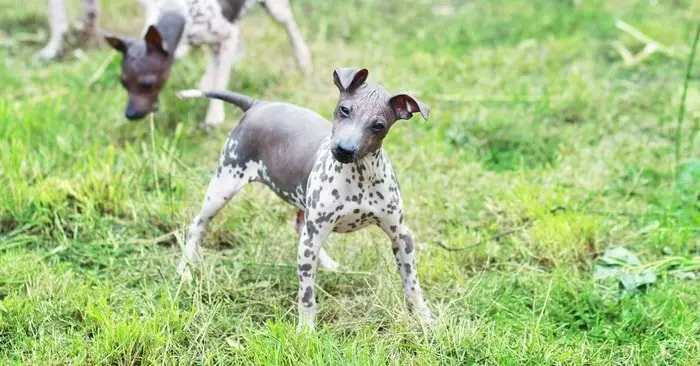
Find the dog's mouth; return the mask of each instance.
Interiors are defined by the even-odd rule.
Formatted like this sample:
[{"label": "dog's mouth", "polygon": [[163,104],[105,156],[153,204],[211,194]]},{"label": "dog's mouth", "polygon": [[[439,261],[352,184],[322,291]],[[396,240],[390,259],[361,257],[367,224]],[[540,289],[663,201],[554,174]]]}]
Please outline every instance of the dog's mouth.
[{"label": "dog's mouth", "polygon": [[345,154],[334,149],[332,152],[332,154],[335,160],[343,164],[347,164],[355,162],[355,158],[354,154]]},{"label": "dog's mouth", "polygon": [[132,107],[131,105],[127,106],[125,112],[125,116],[128,120],[133,121],[141,120],[146,116],[151,113],[156,113],[159,108],[159,102],[154,102],[149,109],[141,110]]}]

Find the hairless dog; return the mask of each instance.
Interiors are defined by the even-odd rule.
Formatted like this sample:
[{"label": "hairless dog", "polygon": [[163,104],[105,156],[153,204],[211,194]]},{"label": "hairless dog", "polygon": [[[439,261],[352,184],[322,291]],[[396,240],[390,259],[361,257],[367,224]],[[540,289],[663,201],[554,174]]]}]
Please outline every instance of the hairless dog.
[{"label": "hairless dog", "polygon": [[331,232],[347,233],[375,224],[389,236],[409,308],[415,311],[426,324],[434,319],[424,300],[417,276],[414,241],[405,219],[402,199],[398,182],[381,143],[396,120],[409,119],[418,112],[427,120],[429,109],[416,98],[406,93],[391,95],[380,86],[366,83],[368,70],[344,68],[334,70],[333,77],[340,94],[332,125],[315,112],[292,104],[254,100],[244,95],[226,91],[206,91],[190,90],[179,93],[180,97],[188,98],[205,96],[226,101],[240,107],[245,113],[228,138],[221,153],[218,168],[210,183],[199,214],[191,224],[179,270],[182,278],[191,278],[190,265],[198,259],[198,249],[201,237],[210,222],[223,206],[247,183],[260,182],[272,189],[277,195],[303,212],[297,259],[299,286],[298,294],[299,328],[314,327],[316,305],[314,285],[319,261],[322,266],[337,266],[322,249],[322,244]]},{"label": "hairless dog", "polygon": [[[240,34],[239,21],[252,5],[261,2],[273,19],[284,26],[294,50],[298,65],[303,72],[307,73],[311,71],[311,54],[297,26],[288,0],[139,0],[146,8],[147,28],[142,39],[138,39],[105,34],[106,41],[123,55],[121,66],[121,82],[128,93],[128,101],[124,115],[131,120],[137,120],[158,109],[159,94],[169,77],[174,60],[186,54],[189,45],[208,45],[211,52],[207,68],[200,81],[199,89],[225,89],[230,77],[231,69],[238,51]],[[220,124],[225,118],[223,101],[213,99],[210,103],[204,122],[211,127]]]}]

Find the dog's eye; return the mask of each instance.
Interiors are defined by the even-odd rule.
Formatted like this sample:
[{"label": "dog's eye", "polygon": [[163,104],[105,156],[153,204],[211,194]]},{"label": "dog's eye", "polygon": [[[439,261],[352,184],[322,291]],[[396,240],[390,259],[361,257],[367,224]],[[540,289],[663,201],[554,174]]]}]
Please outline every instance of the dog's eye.
[{"label": "dog's eye", "polygon": [[379,133],[383,131],[386,127],[386,126],[384,123],[380,122],[374,122],[370,127],[371,131],[375,133]]},{"label": "dog's eye", "polygon": [[340,106],[339,109],[339,115],[343,118],[348,118],[350,113],[350,109],[348,107],[344,106]]}]

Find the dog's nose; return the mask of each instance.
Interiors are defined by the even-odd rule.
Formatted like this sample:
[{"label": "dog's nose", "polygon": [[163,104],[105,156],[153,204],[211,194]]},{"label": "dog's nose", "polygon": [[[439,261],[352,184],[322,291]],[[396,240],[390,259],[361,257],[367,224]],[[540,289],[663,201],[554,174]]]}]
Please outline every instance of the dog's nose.
[{"label": "dog's nose", "polygon": [[334,155],[339,162],[344,163],[348,163],[352,161],[357,151],[356,147],[346,143],[337,143],[334,149]]},{"label": "dog's nose", "polygon": [[136,120],[140,119],[144,117],[146,113],[141,112],[136,110],[136,109],[128,107],[125,112],[125,117],[130,120]]}]

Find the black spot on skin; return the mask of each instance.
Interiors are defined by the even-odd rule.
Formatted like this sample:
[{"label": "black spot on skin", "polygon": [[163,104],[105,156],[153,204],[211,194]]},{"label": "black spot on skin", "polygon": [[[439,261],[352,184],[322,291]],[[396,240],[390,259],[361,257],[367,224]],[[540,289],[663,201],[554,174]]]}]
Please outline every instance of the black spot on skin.
[{"label": "black spot on skin", "polygon": [[313,290],[312,286],[308,286],[304,291],[303,298],[302,296],[302,301],[306,307],[310,307],[312,306],[311,301],[313,297]]},{"label": "black spot on skin", "polygon": [[308,258],[310,256],[313,254],[313,251],[309,249],[305,249],[304,253],[304,257]]},{"label": "black spot on skin", "polygon": [[397,252],[398,254],[399,249],[398,247],[392,246],[392,251],[395,256],[396,256]]},{"label": "black spot on skin", "polygon": [[400,216],[399,223],[402,224],[404,219],[404,218],[403,214],[400,214]]},{"label": "black spot on skin", "polygon": [[351,172],[354,173],[355,173],[356,170],[354,166],[352,167],[351,168]]},{"label": "black spot on skin", "polygon": [[308,263],[298,266],[299,271],[310,271],[312,269],[312,265]]},{"label": "black spot on skin", "polygon": [[370,199],[371,198],[373,198],[373,194],[371,191],[369,194]]},{"label": "black spot on skin", "polygon": [[335,213],[332,211],[324,214],[320,214],[315,220],[316,224],[320,224],[324,222],[328,222],[331,220],[332,216]]},{"label": "black spot on skin", "polygon": [[395,233],[397,228],[396,226],[390,226],[390,228],[391,232]]},{"label": "black spot on skin", "polygon": [[358,183],[358,187],[359,189],[363,189],[363,185],[360,181],[360,183]]},{"label": "black spot on skin", "polygon": [[411,265],[409,263],[405,263],[404,265],[404,269],[406,273],[407,274],[411,274],[412,270]]},{"label": "black spot on skin", "polygon": [[320,194],[322,189],[320,186],[319,188],[313,191],[312,194],[312,198],[315,202],[320,200]]},{"label": "black spot on skin", "polygon": [[340,205],[338,205],[335,210],[335,211],[339,211],[343,209],[344,207],[344,205],[342,204]]},{"label": "black spot on skin", "polygon": [[337,189],[333,189],[331,193],[332,195],[335,199],[339,199],[339,193]]},{"label": "black spot on skin", "polygon": [[203,224],[203,220],[204,219],[200,218],[197,223],[197,226],[201,226]]},{"label": "black spot on skin", "polygon": [[377,194],[380,199],[384,200],[384,197],[382,193],[381,192],[377,192]]},{"label": "black spot on skin", "polygon": [[329,183],[332,183],[334,179],[334,176],[330,176],[329,181]]},{"label": "black spot on skin", "polygon": [[351,181],[348,177],[348,179],[346,179],[346,181],[349,185],[351,182]]},{"label": "black spot on skin", "polygon": [[334,172],[340,173],[342,171],[342,167],[340,165],[336,165],[334,169],[336,171]]},{"label": "black spot on skin", "polygon": [[407,234],[402,234],[398,236],[400,237],[399,238],[405,242],[405,252],[406,254],[410,254],[414,249],[414,244],[411,235]]},{"label": "black spot on skin", "polygon": [[306,222],[307,228],[307,232],[309,236],[309,240],[310,242],[313,237],[313,236],[319,233],[318,229],[316,227],[313,222],[309,220],[309,221]]},{"label": "black spot on skin", "polygon": [[358,214],[360,211],[360,209],[355,209],[354,208],[353,213]]}]

